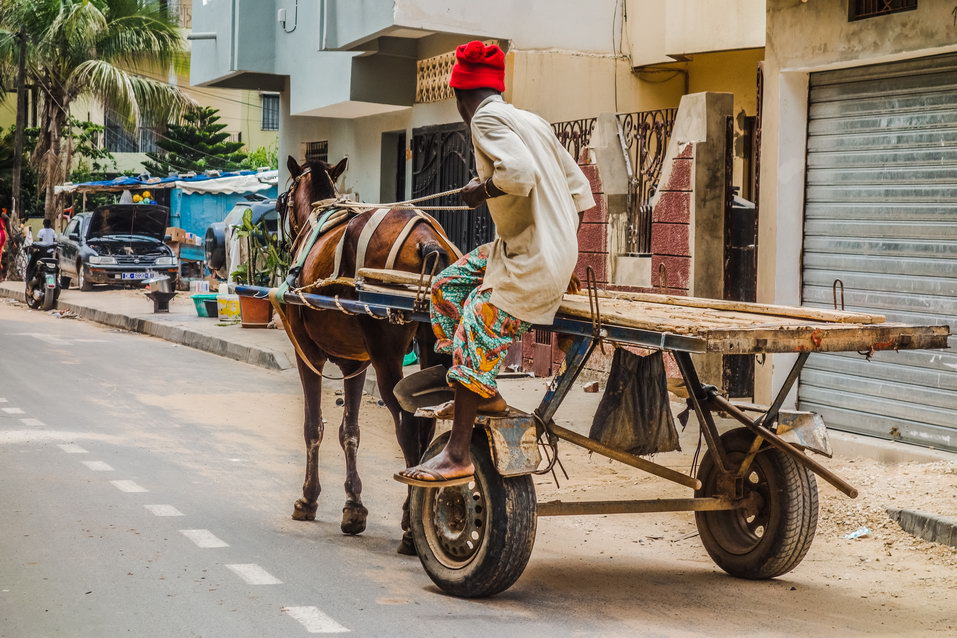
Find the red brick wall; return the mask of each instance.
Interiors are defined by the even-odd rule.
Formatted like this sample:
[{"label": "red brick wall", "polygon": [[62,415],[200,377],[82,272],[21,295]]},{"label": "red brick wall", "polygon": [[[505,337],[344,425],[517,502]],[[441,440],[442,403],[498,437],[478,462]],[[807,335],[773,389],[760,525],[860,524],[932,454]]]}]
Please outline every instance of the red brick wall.
[{"label": "red brick wall", "polygon": [[[606,289],[688,295],[691,267],[691,217],[692,213],[694,144],[686,144],[674,161],[665,182],[659,186],[660,197],[652,213],[652,289],[609,285],[608,209],[597,164],[583,163],[581,167],[592,187],[597,205],[584,213],[579,233],[579,259],[576,273],[584,284],[586,267],[591,265],[600,286]],[[532,331],[523,338],[522,349],[523,370],[531,371],[536,351],[543,352],[541,347],[535,348],[534,335]],[[596,350],[589,364],[589,369],[608,370],[612,351],[609,347],[607,357]],[[563,357],[554,339],[550,350],[551,374],[556,371]],[[665,357],[669,376],[677,376],[676,367],[671,357]]]}]

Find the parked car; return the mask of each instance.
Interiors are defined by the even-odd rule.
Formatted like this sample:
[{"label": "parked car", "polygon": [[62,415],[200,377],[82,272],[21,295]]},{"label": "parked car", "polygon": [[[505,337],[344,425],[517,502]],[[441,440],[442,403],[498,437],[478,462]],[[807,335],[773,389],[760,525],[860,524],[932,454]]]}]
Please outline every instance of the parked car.
[{"label": "parked car", "polygon": [[264,221],[268,231],[275,236],[280,232],[278,215],[275,198],[251,201],[241,201],[236,203],[223,222],[215,222],[208,227],[204,240],[206,263],[211,272],[222,279],[231,280],[230,274],[242,263],[240,241],[233,235],[233,226],[241,224],[245,211],[251,211],[253,225]]},{"label": "parked car", "polygon": [[163,206],[140,204],[118,204],[100,207],[96,211],[80,213],[71,220],[58,239],[56,251],[61,273],[61,287],[68,288],[71,281],[75,281],[81,290],[90,290],[94,284],[139,285],[143,280],[159,275],[166,275],[175,280],[179,274],[179,263],[169,247],[163,243],[169,219],[169,209]]}]

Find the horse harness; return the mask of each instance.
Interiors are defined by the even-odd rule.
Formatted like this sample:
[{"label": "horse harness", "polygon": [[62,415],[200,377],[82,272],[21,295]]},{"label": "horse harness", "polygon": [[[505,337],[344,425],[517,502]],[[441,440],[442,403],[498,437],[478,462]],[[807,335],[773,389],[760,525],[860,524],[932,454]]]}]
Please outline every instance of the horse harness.
[{"label": "horse harness", "polygon": [[[297,285],[307,258],[317,242],[323,235],[365,213],[374,210],[357,238],[355,265],[356,272],[365,265],[366,251],[379,225],[396,206],[379,207],[354,201],[339,195],[334,183],[329,177],[336,197],[315,202],[305,224],[310,228],[308,235],[303,235],[304,228],[295,229],[297,236],[293,263],[286,278],[278,288],[273,288],[269,294],[269,299],[283,323],[284,328],[298,355],[315,374],[329,380],[345,380],[359,375],[367,369],[372,360],[353,373],[342,377],[329,377],[316,368],[302,350],[300,345],[287,320],[282,306],[286,292],[298,293],[302,297],[302,291],[329,285],[351,281],[341,276],[341,261],[349,232],[343,232],[337,244],[333,271],[328,277],[309,283]],[[443,238],[457,260],[463,255],[448,238],[440,224],[432,216],[412,208],[413,214],[393,240],[384,268],[393,269],[402,246],[416,225],[426,222]],[[279,206],[283,225],[293,230],[291,221],[288,217],[288,210],[292,205],[291,195],[301,180],[312,169],[308,167],[295,178],[289,189],[280,196]]]}]

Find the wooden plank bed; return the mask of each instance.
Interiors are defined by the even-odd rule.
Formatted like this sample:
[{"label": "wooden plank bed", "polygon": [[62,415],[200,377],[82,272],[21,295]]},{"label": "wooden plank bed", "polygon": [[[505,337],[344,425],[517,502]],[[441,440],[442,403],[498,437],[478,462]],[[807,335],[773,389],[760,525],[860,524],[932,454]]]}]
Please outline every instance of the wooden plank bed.
[{"label": "wooden plank bed", "polygon": [[[885,316],[825,309],[785,306],[644,293],[633,293],[598,290],[599,308],[602,324],[698,338],[704,342],[706,351],[730,354],[747,353],[857,351],[868,353],[881,350],[946,348],[950,331],[948,326],[922,326],[887,322]],[[357,289],[414,297],[419,287],[420,275],[408,272],[360,268],[356,282]],[[565,295],[558,316],[592,321],[593,317],[587,294]]]}]

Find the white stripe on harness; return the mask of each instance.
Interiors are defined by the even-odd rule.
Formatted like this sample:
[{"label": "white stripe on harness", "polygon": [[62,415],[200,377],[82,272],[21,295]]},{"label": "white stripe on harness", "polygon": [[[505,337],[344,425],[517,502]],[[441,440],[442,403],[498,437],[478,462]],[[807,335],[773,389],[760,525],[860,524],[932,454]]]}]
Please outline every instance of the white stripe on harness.
[{"label": "white stripe on harness", "polygon": [[430,224],[436,232],[442,236],[454,253],[455,257],[452,261],[457,261],[462,255],[458,248],[447,238],[442,228],[434,218],[415,209],[414,215],[406,224],[394,240],[385,264],[384,269],[389,270],[393,269],[397,258],[402,246],[416,224],[420,222],[425,222]]},{"label": "white stripe on harness", "polygon": [[[368,245],[379,224],[390,211],[389,209],[377,209],[371,216],[363,228],[357,241],[356,252],[356,271],[364,265],[365,255]],[[341,276],[341,262],[345,244],[347,240],[348,232],[348,227],[338,242],[336,250],[333,272],[331,278],[335,279]]]}]

